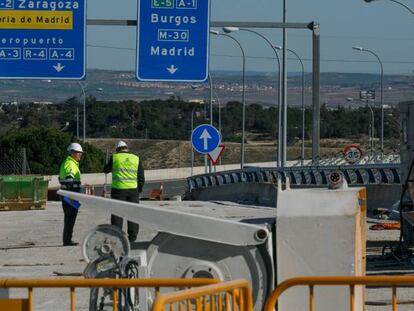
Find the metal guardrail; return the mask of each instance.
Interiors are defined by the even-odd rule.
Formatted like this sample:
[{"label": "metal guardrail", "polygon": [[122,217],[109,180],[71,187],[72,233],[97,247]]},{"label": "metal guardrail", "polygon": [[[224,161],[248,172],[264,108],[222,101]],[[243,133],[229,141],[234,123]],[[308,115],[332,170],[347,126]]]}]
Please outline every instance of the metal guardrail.
[{"label": "metal guardrail", "polygon": [[236,311],[253,311],[253,303],[252,292],[249,283],[245,280],[235,280],[233,281],[225,282],[186,290],[178,291],[157,296],[155,302],[154,302],[152,311],[165,311],[163,310],[176,311],[175,304],[178,305],[178,311],[189,310],[201,311],[205,310],[214,311]]},{"label": "metal guardrail", "polygon": [[321,276],[322,277],[300,277],[289,279],[279,284],[273,291],[267,300],[263,311],[271,311],[278,310],[276,307],[278,301],[282,294],[288,289],[297,286],[309,286],[309,311],[315,311],[314,286],[339,286],[348,285],[350,290],[349,300],[350,302],[350,310],[353,311],[355,306],[355,285],[370,285],[387,286],[392,288],[392,301],[393,311],[397,311],[397,287],[404,286],[414,286],[414,276],[360,276],[362,277],[354,276],[329,276],[325,277]]},{"label": "metal guardrail", "polygon": [[[122,288],[127,288],[148,287],[155,288],[156,295],[159,295],[159,289],[164,287],[175,288],[180,288],[202,286],[218,283],[220,280],[210,279],[198,279],[0,279],[0,288],[28,288],[28,296],[27,301],[28,306],[27,311],[33,311],[33,288],[70,288],[70,310],[75,311],[75,288],[113,288],[113,310],[118,311],[118,293],[117,289]],[[1,300],[0,303],[0,309],[3,310],[1,307]]]},{"label": "metal guardrail", "polygon": [[201,188],[220,186],[228,184],[247,182],[277,183],[279,178],[284,184],[288,178],[291,185],[307,185],[324,186],[328,185],[328,176],[331,171],[341,171],[348,184],[354,186],[360,186],[370,184],[401,184],[400,164],[366,164],[364,165],[342,165],[320,166],[300,166],[280,168],[264,168],[258,167],[246,168],[242,170],[236,170],[226,171],[209,174],[198,175],[187,178],[188,186],[190,190]]}]

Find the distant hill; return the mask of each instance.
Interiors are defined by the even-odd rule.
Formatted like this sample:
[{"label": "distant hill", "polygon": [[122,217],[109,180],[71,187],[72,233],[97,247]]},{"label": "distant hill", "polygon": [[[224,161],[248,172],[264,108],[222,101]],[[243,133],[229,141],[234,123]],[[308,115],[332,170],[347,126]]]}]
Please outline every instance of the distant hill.
[{"label": "distant hill", "polygon": [[[186,100],[195,99],[209,99],[209,83],[171,83],[141,82],[135,81],[135,72],[125,71],[87,70],[87,80],[81,82],[87,91],[87,95],[92,95],[99,100],[111,100],[116,101],[129,99],[138,101],[150,99],[166,99],[171,96],[181,97]],[[0,102],[16,102],[20,103],[31,102],[61,102],[73,97],[81,97],[82,91],[78,81],[53,80],[0,80]],[[337,105],[342,98],[355,97],[360,89],[366,89],[379,88],[379,76],[375,74],[343,73],[321,73],[321,102],[330,103],[329,93],[333,87],[340,89],[333,101]],[[277,74],[273,72],[246,72],[246,102],[274,105],[276,96]],[[223,103],[232,100],[240,100],[241,94],[241,73],[237,71],[212,71],[215,94]],[[404,75],[385,75],[385,83],[387,88],[399,89],[397,93],[391,96],[393,102],[407,100],[414,98],[414,76]],[[290,72],[288,78],[289,93],[293,95],[293,106],[298,104],[301,82],[301,74],[297,72]],[[312,74],[306,73],[307,94],[310,92]],[[355,89],[354,94],[350,94],[348,88]]]}]

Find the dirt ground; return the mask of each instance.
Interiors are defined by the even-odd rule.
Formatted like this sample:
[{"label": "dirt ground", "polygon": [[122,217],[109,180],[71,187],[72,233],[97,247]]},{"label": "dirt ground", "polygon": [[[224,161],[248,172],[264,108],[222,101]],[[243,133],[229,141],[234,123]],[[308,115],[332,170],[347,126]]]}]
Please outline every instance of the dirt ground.
[{"label": "dirt ground", "polygon": [[[86,265],[81,253],[81,247],[62,247],[61,239],[63,219],[63,213],[59,202],[48,202],[46,210],[32,211],[0,212],[0,278],[66,278],[70,276],[58,276],[58,274],[69,275],[81,275]],[[377,231],[367,230],[367,275],[383,274],[394,275],[413,275],[414,257],[399,261],[391,256],[381,256],[383,247],[389,243],[395,246],[400,231]],[[40,289],[34,291],[35,310],[68,310],[69,290],[63,289]],[[79,241],[96,225],[109,222],[109,215],[92,213],[84,208],[80,213],[75,227],[74,240]],[[379,287],[371,287],[366,289],[366,310],[373,311],[391,310],[391,290]],[[397,291],[399,303],[398,310],[414,310],[414,292],[411,288],[405,287]],[[76,290],[77,303],[76,310],[88,310],[89,290]],[[11,292],[11,297],[21,297],[27,294],[25,290],[15,290]]]},{"label": "dirt ground", "polygon": [[[140,155],[146,169],[172,168],[179,167],[190,167],[192,151],[189,141],[125,139],[132,151]],[[277,149],[276,142],[251,133],[246,136],[247,140],[245,146],[245,163],[269,162],[276,161]],[[350,140],[340,139],[325,139],[321,141],[321,158],[325,158],[342,157],[342,150],[349,144],[354,142]],[[241,143],[224,142],[225,148],[222,158],[222,164],[230,164],[239,163]],[[87,139],[87,142],[92,144],[104,152],[113,153],[115,144],[120,139]],[[287,152],[288,160],[299,160],[301,153],[301,142],[296,142],[289,145]],[[312,143],[309,141],[305,141],[305,158],[310,159],[312,150]],[[204,164],[204,156],[195,152],[194,156],[195,166]],[[363,149],[368,150],[364,139],[362,145]],[[392,152],[388,148],[385,152]]]}]

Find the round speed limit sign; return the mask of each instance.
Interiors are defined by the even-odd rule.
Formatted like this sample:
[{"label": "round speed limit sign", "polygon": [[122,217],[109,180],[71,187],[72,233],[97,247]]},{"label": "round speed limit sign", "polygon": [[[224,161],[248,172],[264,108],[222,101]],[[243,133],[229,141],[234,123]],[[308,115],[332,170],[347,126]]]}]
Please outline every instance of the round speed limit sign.
[{"label": "round speed limit sign", "polygon": [[356,163],[362,159],[363,155],[362,149],[358,146],[360,145],[353,144],[349,144],[351,145],[346,146],[343,152],[344,157],[346,162],[352,164]]}]

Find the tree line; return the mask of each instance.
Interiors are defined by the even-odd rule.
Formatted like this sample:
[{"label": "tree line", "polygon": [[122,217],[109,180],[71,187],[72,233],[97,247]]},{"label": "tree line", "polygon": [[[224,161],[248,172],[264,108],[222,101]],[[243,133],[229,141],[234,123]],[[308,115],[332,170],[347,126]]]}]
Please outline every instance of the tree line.
[{"label": "tree line", "polygon": [[[210,123],[208,105],[197,103],[189,103],[175,97],[165,100],[149,100],[137,102],[131,100],[118,102],[97,101],[94,97],[88,97],[86,104],[86,129],[87,137],[94,138],[139,138],[177,140],[188,140],[191,132],[191,120],[194,119],[194,126],[203,123]],[[0,135],[4,134],[9,128],[25,128],[41,126],[58,129],[76,136],[77,132],[76,109],[80,110],[80,132],[82,137],[83,121],[83,108],[75,97],[59,104],[40,105],[32,103],[18,106],[12,105],[2,105],[0,112]],[[368,133],[369,122],[371,115],[370,110],[367,106],[354,109],[343,107],[330,108],[323,104],[321,108],[321,138],[353,138]],[[266,134],[274,138],[277,138],[278,109],[274,107],[267,107],[257,104],[251,104],[246,107],[246,131]],[[213,109],[213,124],[218,127],[219,116],[221,119],[221,128],[224,140],[237,142],[240,138],[242,125],[242,103],[232,100],[219,110],[215,105]],[[302,128],[302,112],[300,108],[288,108],[288,141],[292,142],[301,136]],[[387,112],[384,130],[385,137],[398,137],[399,133],[398,124],[398,113],[395,109],[391,109]],[[305,139],[311,138],[312,126],[312,110],[309,106],[305,112]],[[374,108],[377,137],[380,130],[380,108]]]},{"label": "tree line", "polygon": [[[203,123],[210,123],[208,104],[190,103],[174,97],[167,100],[104,102],[98,101],[93,97],[88,97],[86,105],[86,133],[88,138],[131,138],[173,140],[189,140],[192,128],[191,121],[194,127]],[[21,105],[2,105],[0,111],[0,147],[9,150],[25,147],[29,163],[32,173],[47,174],[57,174],[60,163],[66,154],[66,148],[69,143],[77,140],[77,131],[76,110],[82,107],[75,98],[71,98],[60,104],[39,105],[32,103]],[[340,107],[331,110],[326,106],[321,106],[320,138],[349,138],[358,139],[362,135],[367,135],[370,117],[370,107],[362,107],[355,109]],[[278,112],[277,108],[251,104],[246,107],[246,131],[263,135],[269,139],[276,139],[278,134],[277,129]],[[216,106],[213,110],[213,123],[217,128],[220,114],[223,141],[240,142],[242,123],[242,103],[233,100],[219,110]],[[104,153],[86,143],[86,154],[80,166],[84,173],[101,171],[105,158]],[[302,131],[302,110],[298,108],[288,108],[288,142],[292,143],[300,139]],[[394,108],[387,111],[384,132],[386,138],[399,138],[398,111]],[[305,112],[305,139],[310,139],[312,134],[312,108],[307,108]],[[380,109],[374,109],[377,130],[376,137],[379,137]],[[82,137],[83,117],[80,113],[80,132]]]}]

